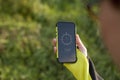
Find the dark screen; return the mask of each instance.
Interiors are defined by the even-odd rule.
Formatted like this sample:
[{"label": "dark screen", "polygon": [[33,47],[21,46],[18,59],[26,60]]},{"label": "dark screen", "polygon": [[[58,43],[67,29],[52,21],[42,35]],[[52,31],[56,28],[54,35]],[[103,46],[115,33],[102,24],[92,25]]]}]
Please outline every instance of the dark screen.
[{"label": "dark screen", "polygon": [[76,45],[75,41],[76,43],[75,36],[75,24],[70,22],[59,22],[57,26],[58,26],[58,58],[60,62],[72,62],[76,61]]}]

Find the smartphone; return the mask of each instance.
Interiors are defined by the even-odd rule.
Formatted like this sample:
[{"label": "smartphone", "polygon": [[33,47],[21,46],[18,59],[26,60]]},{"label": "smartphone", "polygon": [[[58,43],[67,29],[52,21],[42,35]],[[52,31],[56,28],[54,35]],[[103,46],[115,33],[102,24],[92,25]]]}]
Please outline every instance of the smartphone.
[{"label": "smartphone", "polygon": [[56,26],[56,30],[57,34],[56,32],[57,40],[57,57],[59,62],[62,63],[67,63],[76,62],[77,58],[76,57],[76,38],[75,34],[76,34],[75,28],[75,24],[72,22],[58,22]]}]

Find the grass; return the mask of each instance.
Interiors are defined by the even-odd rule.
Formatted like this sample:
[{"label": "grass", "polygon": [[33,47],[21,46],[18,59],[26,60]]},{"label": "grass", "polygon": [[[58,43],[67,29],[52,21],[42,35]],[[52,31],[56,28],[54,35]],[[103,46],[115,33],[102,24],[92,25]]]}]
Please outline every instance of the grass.
[{"label": "grass", "polygon": [[[53,51],[53,47],[51,42],[52,40],[55,36],[55,26],[58,21],[72,21],[76,24],[77,30],[77,31],[86,47],[87,47],[89,56],[91,57],[95,65],[97,72],[106,80],[120,80],[120,74],[117,68],[111,59],[110,55],[109,54],[102,41],[100,34],[99,35],[98,25],[97,23],[91,20],[82,4],[78,1],[80,0],[71,1],[67,0],[62,5],[63,1],[56,2],[58,1],[51,0],[51,3],[49,0],[43,1],[45,0],[38,1],[40,0],[30,1],[26,2],[28,3],[24,3],[23,4],[21,0],[19,0],[19,3],[15,1],[9,1],[5,3],[2,3],[6,5],[9,4],[12,6],[8,8],[3,6],[3,8],[10,9],[9,13],[6,10],[2,9],[0,11],[0,42],[0,80],[76,80],[73,76],[63,65],[58,63],[56,59]],[[31,5],[34,5],[40,8],[36,9],[34,13],[34,7],[31,7]],[[17,7],[13,7],[16,5],[17,3]],[[24,8],[27,12],[24,12]],[[12,5],[10,3],[14,2]],[[15,10],[17,11],[19,12],[15,12]]]}]

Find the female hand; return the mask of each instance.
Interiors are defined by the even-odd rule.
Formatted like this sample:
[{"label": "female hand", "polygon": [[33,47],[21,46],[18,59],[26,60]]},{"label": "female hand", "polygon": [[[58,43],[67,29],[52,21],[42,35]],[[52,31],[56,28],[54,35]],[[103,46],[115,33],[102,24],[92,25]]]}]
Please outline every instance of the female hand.
[{"label": "female hand", "polygon": [[[79,50],[87,57],[87,50],[83,43],[82,42],[78,34],[76,34],[76,45]],[[57,51],[56,42],[57,44],[56,38],[54,38],[52,42],[52,43],[54,47],[53,46],[54,52],[55,54]]]}]

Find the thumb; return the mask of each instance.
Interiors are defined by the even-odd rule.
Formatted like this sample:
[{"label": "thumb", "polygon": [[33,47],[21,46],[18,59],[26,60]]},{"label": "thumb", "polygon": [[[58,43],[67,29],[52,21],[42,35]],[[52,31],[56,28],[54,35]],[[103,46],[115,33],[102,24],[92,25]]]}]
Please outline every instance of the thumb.
[{"label": "thumb", "polygon": [[81,52],[87,57],[87,49],[86,48],[82,42],[78,34],[76,36],[76,44]]}]

